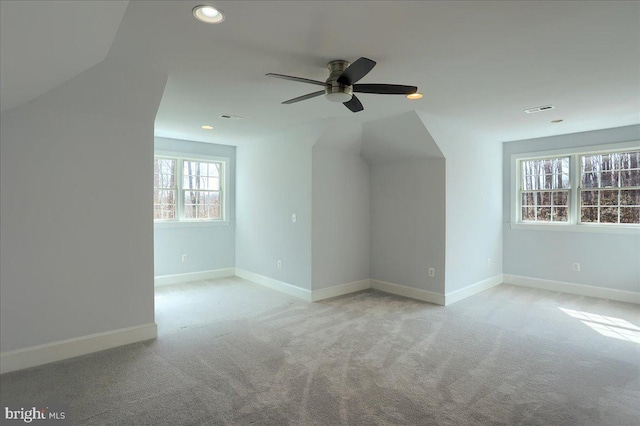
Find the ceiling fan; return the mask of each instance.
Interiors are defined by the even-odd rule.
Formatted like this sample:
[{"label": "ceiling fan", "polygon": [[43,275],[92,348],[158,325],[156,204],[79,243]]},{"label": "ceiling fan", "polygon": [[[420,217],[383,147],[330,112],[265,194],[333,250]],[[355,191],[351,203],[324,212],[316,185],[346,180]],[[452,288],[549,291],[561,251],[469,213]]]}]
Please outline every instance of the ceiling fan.
[{"label": "ceiling fan", "polygon": [[353,63],[343,60],[333,60],[326,65],[331,74],[325,82],[298,77],[272,73],[265,74],[268,76],[321,86],[325,89],[282,102],[282,104],[290,104],[313,98],[324,94],[329,101],[336,102],[341,102],[354,113],[365,109],[354,93],[409,95],[417,92],[417,86],[412,86],[389,84],[355,84],[371,71],[376,64],[374,60],[362,57]]}]

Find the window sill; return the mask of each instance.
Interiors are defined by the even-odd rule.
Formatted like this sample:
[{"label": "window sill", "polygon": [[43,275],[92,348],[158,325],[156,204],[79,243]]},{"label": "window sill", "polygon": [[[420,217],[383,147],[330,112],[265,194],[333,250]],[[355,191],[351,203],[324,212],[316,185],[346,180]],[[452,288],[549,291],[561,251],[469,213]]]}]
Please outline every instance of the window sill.
[{"label": "window sill", "polygon": [[174,228],[193,227],[210,227],[229,226],[231,223],[231,221],[226,220],[222,221],[172,221],[154,222],[154,229]]},{"label": "window sill", "polygon": [[610,226],[606,225],[592,225],[558,224],[548,224],[526,223],[508,223],[511,229],[527,230],[546,231],[575,232],[600,233],[621,234],[640,235],[640,227],[636,226],[626,226],[614,225]]}]

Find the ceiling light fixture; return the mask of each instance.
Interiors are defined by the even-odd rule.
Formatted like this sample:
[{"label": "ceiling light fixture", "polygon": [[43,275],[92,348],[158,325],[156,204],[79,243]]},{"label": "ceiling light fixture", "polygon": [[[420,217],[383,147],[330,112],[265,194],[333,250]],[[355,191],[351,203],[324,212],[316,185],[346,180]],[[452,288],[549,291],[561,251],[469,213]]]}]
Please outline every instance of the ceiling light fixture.
[{"label": "ceiling light fixture", "polygon": [[208,125],[204,125],[200,127],[203,129],[206,130],[213,130],[213,126]]},{"label": "ceiling light fixture", "polygon": [[417,93],[413,93],[406,96],[406,98],[411,100],[415,100],[419,99],[423,97],[423,94],[416,92]]},{"label": "ceiling light fixture", "polygon": [[193,14],[195,18],[203,22],[215,24],[224,21],[225,17],[223,13],[217,9],[211,6],[205,5],[198,5],[193,10]]}]

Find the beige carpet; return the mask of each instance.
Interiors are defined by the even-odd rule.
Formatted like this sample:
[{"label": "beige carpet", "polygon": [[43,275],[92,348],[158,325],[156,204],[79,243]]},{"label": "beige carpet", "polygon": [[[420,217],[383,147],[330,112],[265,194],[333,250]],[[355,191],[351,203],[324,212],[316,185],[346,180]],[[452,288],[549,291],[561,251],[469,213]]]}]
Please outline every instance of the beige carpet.
[{"label": "beige carpet", "polygon": [[310,304],[235,278],[160,288],[157,292],[156,310],[159,339],[1,376],[0,397],[2,404],[67,403],[72,425],[577,425],[637,425],[640,412],[640,309],[635,305],[502,285],[446,308],[376,292],[368,291]]}]

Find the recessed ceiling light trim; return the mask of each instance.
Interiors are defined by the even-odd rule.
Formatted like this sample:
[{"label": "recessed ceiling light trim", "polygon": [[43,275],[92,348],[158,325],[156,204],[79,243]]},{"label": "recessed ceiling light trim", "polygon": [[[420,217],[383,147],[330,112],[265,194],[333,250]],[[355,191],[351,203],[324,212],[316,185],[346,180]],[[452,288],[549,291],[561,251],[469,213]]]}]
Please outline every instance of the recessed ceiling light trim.
[{"label": "recessed ceiling light trim", "polygon": [[200,127],[204,130],[213,130],[213,126],[208,125],[204,125]]},{"label": "recessed ceiling light trim", "polygon": [[548,105],[544,106],[530,108],[523,111],[528,114],[541,112],[554,109],[556,108],[552,105]]},{"label": "recessed ceiling light trim", "polygon": [[192,11],[195,18],[202,22],[214,24],[220,23],[224,21],[225,15],[218,9],[212,6],[208,5],[198,5]]}]

